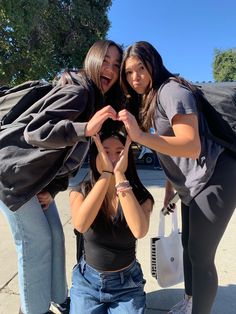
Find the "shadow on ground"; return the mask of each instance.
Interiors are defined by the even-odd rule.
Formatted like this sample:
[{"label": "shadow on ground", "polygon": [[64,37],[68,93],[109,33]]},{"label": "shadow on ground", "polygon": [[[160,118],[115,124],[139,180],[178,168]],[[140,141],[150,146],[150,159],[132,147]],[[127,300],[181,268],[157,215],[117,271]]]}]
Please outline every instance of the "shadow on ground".
[{"label": "shadow on ground", "polygon": [[[184,293],[184,289],[174,289],[168,288],[170,289],[164,289],[151,292],[147,294],[147,307],[146,314],[160,314],[167,313],[171,307],[180,301]],[[218,288],[217,297],[216,297],[212,312],[212,314],[236,314],[236,302],[235,298],[236,292],[236,285],[229,285],[224,287],[220,286]]]}]

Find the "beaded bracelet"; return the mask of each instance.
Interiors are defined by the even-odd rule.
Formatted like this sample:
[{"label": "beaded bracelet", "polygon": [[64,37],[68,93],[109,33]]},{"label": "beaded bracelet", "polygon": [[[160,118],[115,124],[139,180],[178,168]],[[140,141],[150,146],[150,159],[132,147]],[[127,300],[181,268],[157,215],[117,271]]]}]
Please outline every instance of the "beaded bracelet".
[{"label": "beaded bracelet", "polygon": [[125,192],[129,190],[132,190],[132,186],[131,188],[129,181],[127,180],[124,181],[119,183],[115,185],[117,193],[117,194],[121,192],[121,193]]},{"label": "beaded bracelet", "polygon": [[117,194],[121,192],[121,193],[125,192],[129,190],[132,190],[132,188],[130,185],[129,187],[123,188],[121,188],[117,189]]},{"label": "beaded bracelet", "polygon": [[130,184],[128,180],[124,180],[123,182],[120,182],[115,185],[115,187],[116,189],[128,187],[130,186]]}]

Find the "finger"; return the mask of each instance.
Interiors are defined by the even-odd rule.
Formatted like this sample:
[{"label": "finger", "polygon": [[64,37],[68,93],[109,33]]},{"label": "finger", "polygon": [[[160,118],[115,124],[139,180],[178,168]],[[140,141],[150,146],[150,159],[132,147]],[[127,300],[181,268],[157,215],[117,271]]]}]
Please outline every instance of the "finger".
[{"label": "finger", "polygon": [[109,118],[110,118],[115,121],[117,120],[117,116],[115,115],[113,115],[109,113],[106,113],[102,114],[97,117],[96,116],[96,121],[93,122],[98,125],[98,128],[99,126],[101,130],[101,127],[104,122],[105,121]]},{"label": "finger", "polygon": [[117,114],[117,113],[114,108],[110,105],[108,105],[104,107],[100,110],[101,112],[108,111],[109,111],[115,114]]},{"label": "finger", "polygon": [[122,156],[123,158],[124,154],[124,149],[120,152],[119,157],[119,161],[121,158]]},{"label": "finger", "polygon": [[120,116],[128,115],[126,116],[131,115],[133,115],[126,109],[122,109],[124,110],[120,110],[117,115]]},{"label": "finger", "polygon": [[94,141],[98,150],[99,153],[104,152],[104,148],[101,142],[100,137],[97,133],[93,138],[94,138]]},{"label": "finger", "polygon": [[169,207],[167,207],[168,212],[173,213],[174,211],[175,210]]},{"label": "finger", "polygon": [[128,135],[126,139],[125,148],[127,148],[129,151],[129,148],[132,142],[129,136]]},{"label": "finger", "polygon": [[123,119],[121,120],[131,121],[135,119],[133,115],[129,112],[127,111],[122,111],[124,112],[120,112],[118,115],[118,118]]},{"label": "finger", "polygon": [[117,113],[112,106],[109,105],[103,108],[99,111],[97,112],[100,113],[102,115],[104,115],[105,114],[110,116],[111,118],[116,119],[117,117]]},{"label": "finger", "polygon": [[173,208],[169,203],[167,207],[168,210],[172,210]]},{"label": "finger", "polygon": [[121,155],[126,155],[127,157],[129,150],[129,149],[131,142],[129,138],[127,137],[124,148],[121,153]]}]

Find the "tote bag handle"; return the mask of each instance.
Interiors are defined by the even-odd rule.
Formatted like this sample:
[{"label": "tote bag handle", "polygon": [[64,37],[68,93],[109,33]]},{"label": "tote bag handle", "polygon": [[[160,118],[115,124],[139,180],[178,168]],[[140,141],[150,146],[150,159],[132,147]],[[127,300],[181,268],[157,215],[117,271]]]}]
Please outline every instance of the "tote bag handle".
[{"label": "tote bag handle", "polygon": [[[160,210],[159,215],[158,234],[157,232],[158,237],[164,237],[165,235],[165,216],[162,211],[163,210]],[[178,231],[178,221],[177,214],[177,210],[176,208],[172,214],[171,213],[172,219],[172,232],[176,231],[177,233]]]}]

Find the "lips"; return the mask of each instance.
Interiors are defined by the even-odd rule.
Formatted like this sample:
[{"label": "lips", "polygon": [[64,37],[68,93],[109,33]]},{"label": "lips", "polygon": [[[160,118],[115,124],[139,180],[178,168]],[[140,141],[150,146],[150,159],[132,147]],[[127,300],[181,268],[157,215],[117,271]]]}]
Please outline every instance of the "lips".
[{"label": "lips", "polygon": [[136,83],[138,82],[134,83],[133,84],[133,88],[138,94],[142,94],[144,92],[144,88],[142,84],[140,83]]},{"label": "lips", "polygon": [[105,76],[101,76],[100,78],[102,86],[103,85],[107,85],[105,86],[110,85],[108,84],[112,81],[111,80],[110,78]]},{"label": "lips", "polygon": [[143,86],[142,85],[142,84],[138,82],[134,82],[136,83],[133,83],[134,88],[139,87]]}]

